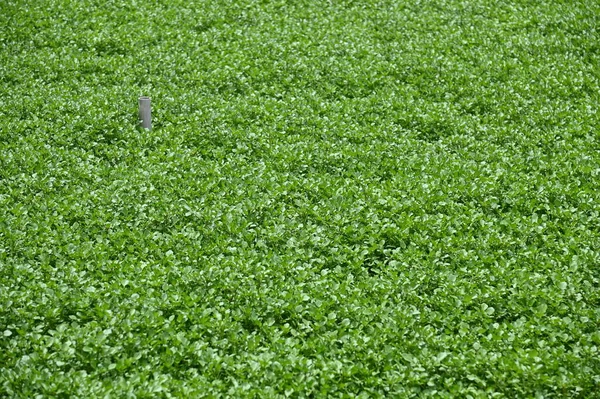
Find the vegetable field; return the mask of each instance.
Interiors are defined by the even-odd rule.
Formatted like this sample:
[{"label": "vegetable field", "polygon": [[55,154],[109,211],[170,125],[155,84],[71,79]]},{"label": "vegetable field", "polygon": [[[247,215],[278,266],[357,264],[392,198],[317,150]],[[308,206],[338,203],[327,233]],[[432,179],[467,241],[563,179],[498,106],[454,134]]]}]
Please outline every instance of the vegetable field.
[{"label": "vegetable field", "polygon": [[[105,398],[275,397],[600,398],[600,2],[594,1],[329,0],[9,0],[0,2],[0,397]],[[137,100],[141,94],[152,97],[153,130],[138,128]]]}]

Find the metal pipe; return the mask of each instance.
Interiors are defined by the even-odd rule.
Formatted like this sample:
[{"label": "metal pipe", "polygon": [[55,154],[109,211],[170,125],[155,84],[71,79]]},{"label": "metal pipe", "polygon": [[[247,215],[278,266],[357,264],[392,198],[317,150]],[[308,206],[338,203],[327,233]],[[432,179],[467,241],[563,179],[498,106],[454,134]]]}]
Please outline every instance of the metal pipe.
[{"label": "metal pipe", "polygon": [[145,96],[141,96],[139,99],[139,118],[142,128],[151,130],[151,101],[149,97]]}]

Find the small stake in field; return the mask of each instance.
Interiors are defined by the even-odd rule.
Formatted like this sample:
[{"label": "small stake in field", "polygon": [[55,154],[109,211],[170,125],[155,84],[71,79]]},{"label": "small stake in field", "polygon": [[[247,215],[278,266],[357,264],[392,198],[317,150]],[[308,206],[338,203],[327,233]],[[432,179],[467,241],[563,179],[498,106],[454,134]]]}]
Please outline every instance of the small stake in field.
[{"label": "small stake in field", "polygon": [[151,102],[149,97],[145,96],[141,96],[139,99],[139,118],[142,128],[151,130]]}]

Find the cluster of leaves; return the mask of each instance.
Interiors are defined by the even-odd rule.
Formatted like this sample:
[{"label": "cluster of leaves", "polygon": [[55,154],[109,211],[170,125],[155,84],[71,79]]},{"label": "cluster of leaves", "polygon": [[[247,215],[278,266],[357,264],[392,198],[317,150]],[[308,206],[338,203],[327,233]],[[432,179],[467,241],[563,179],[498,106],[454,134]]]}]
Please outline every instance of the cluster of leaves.
[{"label": "cluster of leaves", "polygon": [[[347,1],[20,0],[0,3],[0,397],[184,397],[205,395],[219,397],[594,397],[600,382],[600,121],[597,113],[600,89],[600,4],[592,1],[421,1],[365,0]],[[154,130],[144,132],[136,127],[137,95],[153,97]]]}]

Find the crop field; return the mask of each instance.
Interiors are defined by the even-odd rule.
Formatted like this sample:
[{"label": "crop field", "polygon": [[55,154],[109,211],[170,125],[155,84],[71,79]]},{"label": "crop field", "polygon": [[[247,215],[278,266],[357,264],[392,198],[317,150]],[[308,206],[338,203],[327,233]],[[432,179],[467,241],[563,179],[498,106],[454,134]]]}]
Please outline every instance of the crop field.
[{"label": "crop field", "polygon": [[[0,397],[31,398],[311,397],[554,398],[600,398],[600,1],[331,0],[0,0]],[[136,99],[143,94],[152,98],[153,129],[139,128]]]}]

